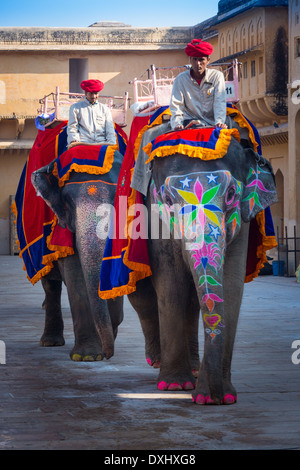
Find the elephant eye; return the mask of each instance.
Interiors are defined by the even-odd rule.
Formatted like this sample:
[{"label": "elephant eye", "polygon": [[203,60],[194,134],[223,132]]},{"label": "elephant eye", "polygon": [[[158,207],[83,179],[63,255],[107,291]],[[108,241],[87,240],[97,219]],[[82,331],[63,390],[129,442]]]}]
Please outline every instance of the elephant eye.
[{"label": "elephant eye", "polygon": [[226,204],[229,205],[232,203],[236,194],[236,188],[234,186],[230,186],[232,187],[228,188],[225,198]]}]

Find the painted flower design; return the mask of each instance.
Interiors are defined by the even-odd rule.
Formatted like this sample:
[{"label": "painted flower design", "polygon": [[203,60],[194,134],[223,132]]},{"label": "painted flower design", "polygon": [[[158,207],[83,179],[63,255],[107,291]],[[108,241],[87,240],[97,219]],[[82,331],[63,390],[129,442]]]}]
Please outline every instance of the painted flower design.
[{"label": "painted flower design", "polygon": [[211,315],[215,307],[215,302],[223,302],[223,299],[222,299],[217,295],[213,293],[208,293],[203,296],[202,301],[204,302],[208,309]]},{"label": "painted flower design", "polygon": [[92,196],[96,195],[97,193],[97,186],[93,185],[89,185],[87,189],[88,194]]},{"label": "painted flower design", "polygon": [[221,263],[221,258],[218,245],[213,242],[207,245],[204,242],[202,246],[199,244],[193,244],[193,252],[192,256],[195,260],[194,268],[200,265],[202,265],[205,271],[208,264],[218,270]]},{"label": "painted flower design", "polygon": [[271,192],[267,189],[266,189],[264,185],[260,180],[258,175],[261,173],[268,173],[260,169],[257,167],[256,172],[253,167],[249,171],[249,173],[247,179],[248,180],[254,176],[254,179],[248,184],[247,184],[246,188],[250,188],[253,189],[243,201],[249,201],[250,209],[250,213],[251,213],[256,204],[263,209],[263,207],[260,202],[259,193],[260,191],[265,192]]},{"label": "painted flower design", "polygon": [[216,213],[220,212],[221,214],[222,211],[213,201],[219,189],[220,185],[216,185],[216,186],[205,191],[198,178],[194,186],[194,190],[190,191],[177,189],[177,191],[187,204],[182,209],[182,214],[189,214],[188,226],[197,220],[204,232],[206,217],[209,219],[219,227],[220,227],[220,223],[218,217]]}]

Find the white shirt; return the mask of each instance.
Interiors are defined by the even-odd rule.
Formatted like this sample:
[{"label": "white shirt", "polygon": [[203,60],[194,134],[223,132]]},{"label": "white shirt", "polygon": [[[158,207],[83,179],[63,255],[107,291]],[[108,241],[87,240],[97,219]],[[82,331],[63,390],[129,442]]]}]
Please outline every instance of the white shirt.
[{"label": "white shirt", "polygon": [[192,78],[190,70],[186,70],[177,76],[174,81],[170,103],[171,119],[171,126],[173,129],[178,125],[182,125],[184,120],[200,120],[204,126],[214,126],[219,123],[225,123],[226,115],[226,101],[225,82],[223,73],[217,70],[206,68],[204,76],[199,86],[196,80]]},{"label": "white shirt", "polygon": [[85,99],[70,106],[69,113],[69,118],[67,130],[68,136],[68,145],[73,141],[77,141],[94,144],[93,143],[116,145],[116,139],[113,120],[111,113],[108,107],[101,103],[97,102],[94,104],[90,103],[85,97]]}]

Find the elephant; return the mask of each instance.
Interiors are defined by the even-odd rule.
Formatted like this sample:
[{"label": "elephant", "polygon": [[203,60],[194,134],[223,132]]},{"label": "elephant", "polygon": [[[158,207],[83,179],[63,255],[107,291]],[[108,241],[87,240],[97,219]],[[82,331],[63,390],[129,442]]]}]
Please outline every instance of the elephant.
[{"label": "elephant", "polygon": [[123,156],[116,150],[112,167],[109,172],[102,174],[92,174],[72,171],[67,182],[60,187],[57,177],[53,175],[54,162],[33,172],[31,178],[32,183],[37,192],[51,208],[57,217],[58,223],[63,228],[67,227],[74,235],[74,254],[62,257],[53,262],[53,269],[41,279],[45,294],[45,329],[39,344],[45,346],[56,346],[64,344],[63,331],[63,322],[60,303],[62,280],[66,285],[71,311],[74,329],[75,343],[70,355],[71,359],[75,361],[97,361],[105,358],[109,359],[114,353],[114,342],[117,335],[118,327],[123,319],[123,298],[112,300],[101,300],[98,295],[99,274],[106,240],[99,232],[99,228],[108,224],[110,215],[108,209],[114,200],[117,182]]},{"label": "elephant", "polygon": [[[270,163],[255,151],[247,138],[239,140],[234,133],[225,155],[221,158],[206,160],[190,157],[177,152],[163,157],[155,156],[151,162],[152,170],[146,197],[149,230],[148,247],[152,276],[136,282],[136,291],[130,294],[128,298],[139,317],[144,335],[147,363],[160,368],[156,386],[161,390],[191,390],[193,402],[200,405],[215,404],[234,404],[237,400],[237,392],[231,382],[231,365],[235,338],[245,280],[250,221],[258,214],[277,201],[274,175]],[[153,236],[153,207],[159,207],[162,229],[169,229],[169,236]],[[141,147],[145,146],[166,131],[166,123],[147,131],[143,136]],[[201,362],[199,355],[198,332],[201,311],[204,332],[203,355]]]}]

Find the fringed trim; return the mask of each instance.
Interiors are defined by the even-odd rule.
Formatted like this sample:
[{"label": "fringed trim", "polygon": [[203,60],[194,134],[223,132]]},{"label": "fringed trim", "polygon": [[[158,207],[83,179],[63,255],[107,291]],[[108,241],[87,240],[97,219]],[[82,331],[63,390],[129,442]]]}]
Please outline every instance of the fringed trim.
[{"label": "fringed trim", "polygon": [[[137,280],[150,276],[152,273],[149,265],[142,263],[135,262],[128,259],[129,253],[130,245],[132,238],[128,232],[127,240],[128,238],[128,243],[124,254],[123,261],[126,266],[136,272],[131,273],[138,277]],[[128,198],[128,209],[135,203],[136,197],[136,190],[132,189],[130,196]],[[127,215],[127,229],[132,221],[134,220],[134,215],[131,216]],[[144,276],[140,278],[139,276]]]},{"label": "fringed trim", "polygon": [[236,115],[232,118],[239,124],[241,128],[247,128],[249,131],[249,137],[254,147],[254,150],[257,152],[259,145],[255,138],[255,135],[253,129],[246,119],[245,118],[237,108],[228,108],[227,106],[227,115],[235,114]]},{"label": "fringed trim", "polygon": [[181,154],[186,155],[192,158],[199,158],[203,160],[212,160],[222,158],[227,152],[228,147],[231,141],[231,137],[235,137],[240,142],[240,137],[239,133],[237,129],[221,129],[218,139],[216,143],[215,149],[213,149],[202,147],[196,147],[181,143],[177,145],[171,146],[164,146],[158,147],[152,151],[152,141],[142,149],[149,155],[149,159],[145,163],[147,164],[156,157],[163,157],[173,155],[177,153]]},{"label": "fringed trim", "polygon": [[124,285],[119,287],[115,287],[112,289],[108,291],[101,291],[99,286],[98,293],[99,297],[105,300],[110,299],[117,298],[115,297],[121,296],[128,295],[136,291],[136,284],[138,281],[143,279],[151,275],[152,273],[148,274],[140,271],[139,272],[135,271],[132,271],[129,275],[129,280],[127,285]]},{"label": "fringed trim", "polygon": [[[41,280],[41,278],[45,276],[50,273],[50,272],[53,268],[53,264],[51,262],[51,264],[46,266],[39,271],[33,278],[29,278],[28,274],[27,276],[28,280],[34,285],[35,284],[39,281]],[[23,269],[26,271],[25,264],[24,265]]]},{"label": "fringed trim", "polygon": [[254,278],[258,277],[260,271],[264,265],[267,261],[267,257],[266,252],[271,249],[276,247],[278,245],[275,236],[267,236],[265,232],[265,212],[261,211],[256,215],[256,219],[259,229],[259,230],[262,235],[262,244],[257,247],[256,255],[258,259],[256,270],[252,273],[246,276],[244,282],[247,283],[253,281]]},{"label": "fringed trim", "polygon": [[144,132],[145,132],[149,129],[155,126],[162,124],[164,115],[171,115],[171,112],[169,108],[168,108],[162,113],[150,124],[145,125],[139,132],[134,144],[134,157],[135,161],[136,161],[141,142]]},{"label": "fringed trim", "polygon": [[[17,231],[17,220],[18,212],[17,207],[15,202],[14,200],[11,206],[11,209],[15,217],[14,224],[17,238],[16,241],[17,245],[19,249],[20,252],[21,250],[20,244]],[[20,253],[19,256],[21,259]]]},{"label": "fringed trim", "polygon": [[60,258],[65,257],[69,255],[73,255],[74,251],[73,247],[58,245],[54,245],[51,243],[53,234],[54,233],[54,229],[58,222],[57,216],[55,214],[54,216],[51,228],[51,232],[48,236],[46,240],[46,242],[48,249],[54,252],[50,254],[46,255],[43,256],[42,261],[43,264],[48,265],[52,264],[52,262],[57,260]]},{"label": "fringed trim", "polygon": [[104,162],[102,167],[91,165],[81,165],[76,163],[72,163],[66,174],[60,178],[58,171],[57,164],[58,163],[54,162],[53,174],[58,180],[59,187],[63,187],[66,181],[68,181],[70,177],[70,172],[74,171],[78,173],[85,173],[97,175],[102,174],[106,174],[111,170],[113,163],[115,151],[118,149],[118,146],[108,146],[106,153]]}]

